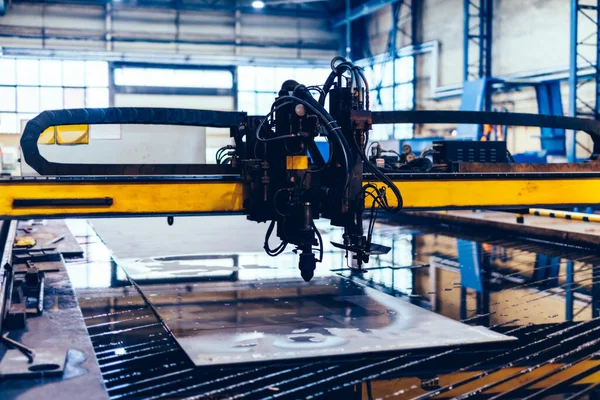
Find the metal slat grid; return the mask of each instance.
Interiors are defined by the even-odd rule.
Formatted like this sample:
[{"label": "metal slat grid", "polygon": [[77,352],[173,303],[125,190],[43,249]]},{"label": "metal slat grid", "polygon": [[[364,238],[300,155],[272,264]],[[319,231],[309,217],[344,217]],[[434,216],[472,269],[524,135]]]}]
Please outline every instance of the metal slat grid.
[{"label": "metal slat grid", "polygon": [[[179,397],[186,398],[310,398],[340,396],[355,398],[371,397],[375,391],[379,398],[417,398],[424,399],[438,397],[539,398],[558,393],[575,398],[583,397],[598,387],[597,380],[588,378],[587,384],[573,384],[600,371],[600,362],[595,360],[600,348],[600,319],[596,316],[584,322],[563,322],[534,325],[521,321],[520,325],[500,324],[491,328],[519,338],[518,344],[508,349],[490,349],[479,347],[458,348],[425,352],[407,352],[383,356],[364,356],[342,359],[320,359],[303,362],[253,365],[249,367],[196,369],[152,311],[133,287],[110,289],[89,298],[85,290],[79,292],[80,301],[109,395],[113,399],[134,397],[151,399]],[[516,260],[541,250],[538,244],[488,239],[486,243],[511,249]],[[580,271],[599,261],[598,257],[575,249],[555,250],[581,264]],[[548,294],[541,292],[539,296],[507,305],[506,309],[525,306],[534,308],[536,300]],[[419,377],[421,384],[416,386],[413,380],[399,381],[379,387],[388,380],[401,377]],[[580,288],[591,282],[573,281],[571,289]],[[543,279],[502,290],[513,290],[518,286],[543,283]],[[481,316],[464,320],[469,323],[481,322]],[[393,229],[383,231],[382,236],[395,236]],[[499,278],[490,275],[490,284]],[[543,252],[552,255],[552,251],[544,247]],[[590,279],[595,282],[595,272]]]}]

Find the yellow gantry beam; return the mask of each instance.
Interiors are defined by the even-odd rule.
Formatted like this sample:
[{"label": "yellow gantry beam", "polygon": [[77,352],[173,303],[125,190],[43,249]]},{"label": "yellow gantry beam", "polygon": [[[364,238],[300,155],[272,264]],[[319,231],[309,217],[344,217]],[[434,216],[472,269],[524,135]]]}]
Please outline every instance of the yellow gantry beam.
[{"label": "yellow gantry beam", "polygon": [[[224,181],[185,179],[180,181],[168,179],[110,181],[77,179],[51,180],[10,180],[0,181],[0,217],[25,219],[35,217],[101,216],[122,215],[191,215],[211,213],[243,213],[244,187],[240,181]],[[600,204],[600,178],[584,178],[568,177],[535,179],[486,177],[480,174],[471,179],[414,179],[399,180],[393,181],[401,191],[405,210],[429,210],[459,208],[467,209],[471,208],[482,209],[486,208],[576,205],[591,205]],[[388,188],[388,203],[393,206],[397,200]],[[371,207],[372,199],[366,198],[365,207]],[[371,182],[381,187],[381,182]]]},{"label": "yellow gantry beam", "polygon": [[[526,178],[519,179],[509,178],[502,179],[492,177],[488,178],[479,174],[476,178],[470,179],[410,180],[394,181],[395,185],[399,188],[403,198],[404,209],[411,209],[488,208],[541,206],[584,205],[600,204],[600,178],[578,178],[574,175],[567,179],[563,173],[561,178],[546,177],[542,179]],[[396,199],[392,192],[388,188],[387,193],[388,203],[392,206],[398,205]],[[369,196],[365,201],[365,206],[370,207],[373,201]],[[380,187],[385,185],[378,182],[372,182]]]},{"label": "yellow gantry beam", "polygon": [[[242,184],[238,182],[172,182],[166,181],[154,182],[81,182],[35,181],[31,182],[21,181],[0,181],[0,216],[6,218],[86,216],[135,215],[162,215],[220,213],[242,212],[243,198]],[[109,199],[104,205],[100,200]]]}]

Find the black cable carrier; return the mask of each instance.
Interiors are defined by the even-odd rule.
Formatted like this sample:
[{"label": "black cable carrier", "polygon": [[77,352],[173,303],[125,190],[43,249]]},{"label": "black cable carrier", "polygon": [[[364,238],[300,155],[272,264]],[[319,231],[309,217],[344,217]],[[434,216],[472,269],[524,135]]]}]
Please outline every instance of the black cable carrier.
[{"label": "black cable carrier", "polygon": [[43,131],[52,126],[83,124],[124,124],[171,125],[228,128],[237,130],[246,120],[246,112],[237,112],[168,108],[130,108],[88,108],[45,111],[28,122],[25,128],[20,142],[25,160],[35,171],[42,175],[197,175],[205,175],[234,173],[234,169],[228,165],[204,164],[72,164],[58,163],[49,161],[41,155],[38,146],[38,140]]}]

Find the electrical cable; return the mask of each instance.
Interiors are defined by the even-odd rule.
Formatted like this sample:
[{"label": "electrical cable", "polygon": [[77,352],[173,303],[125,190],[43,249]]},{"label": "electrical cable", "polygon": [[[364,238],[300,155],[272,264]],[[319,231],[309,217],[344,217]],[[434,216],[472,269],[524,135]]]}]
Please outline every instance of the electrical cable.
[{"label": "electrical cable", "polygon": [[517,163],[516,162],[513,156],[509,150],[507,150],[506,153],[507,157],[509,161],[509,162],[513,163]]},{"label": "electrical cable", "polygon": [[348,182],[351,173],[348,155],[351,153],[350,148],[344,136],[340,133],[341,129],[333,118],[312,96],[308,91],[301,92],[307,88],[300,84],[294,91],[295,94],[297,89],[301,96],[306,96],[306,100],[295,96],[283,96],[276,100],[276,102],[283,101],[291,99],[300,103],[311,109],[316,114],[325,122],[325,127],[332,136],[337,139],[341,147],[343,153],[346,170],[346,182]]},{"label": "electrical cable", "polygon": [[381,144],[377,141],[375,141],[371,143],[368,148],[366,153],[369,154],[371,154],[371,149],[375,144],[379,145]]},{"label": "electrical cable", "polygon": [[345,58],[340,56],[335,56],[332,60],[330,64],[332,71],[325,82],[323,86],[323,91],[320,96],[318,100],[319,104],[324,105],[325,99],[336,79],[339,75],[344,73],[346,71],[337,71],[340,65],[336,65],[336,61],[341,61],[341,64],[346,63],[351,64]]},{"label": "electrical cable", "polygon": [[355,67],[363,82],[365,86],[365,109],[368,110],[370,109],[370,90],[368,82],[364,73],[363,68],[356,66]]},{"label": "electrical cable", "polygon": [[[262,138],[259,134],[264,124],[269,118],[269,117],[273,115],[275,111],[286,105],[294,103],[291,101],[283,103],[277,106],[273,102],[273,106],[270,112],[266,115],[264,119],[262,119],[256,130],[256,137],[259,141],[266,142],[291,138],[297,137],[298,136],[293,134],[274,137],[275,138]],[[290,96],[284,96],[279,98],[281,99],[286,98]]]},{"label": "electrical cable", "polygon": [[[333,118],[322,105],[313,98],[303,85],[299,85],[294,90],[294,94],[297,96],[289,96],[298,100],[308,107],[320,117],[327,122],[325,126],[326,128],[339,143],[343,153],[347,176],[346,177],[346,183],[344,187],[347,187],[351,173],[351,167],[349,161],[349,156],[351,153],[350,147],[345,137],[341,133],[341,129]],[[306,97],[301,99],[299,96]]]},{"label": "electrical cable", "polygon": [[358,143],[356,137],[354,138],[356,145],[359,150],[359,155],[363,161],[365,165],[371,172],[374,175],[391,189],[397,199],[398,203],[396,207],[392,207],[388,206],[383,208],[387,211],[395,213],[400,211],[403,206],[403,199],[400,191],[390,178],[388,177],[375,166],[370,162]]},{"label": "electrical cable", "polygon": [[308,86],[307,89],[310,90],[314,90],[318,92],[319,92],[320,95],[325,93],[321,87],[314,85],[312,86]]},{"label": "electrical cable", "polygon": [[323,260],[324,249],[323,240],[321,235],[314,222],[314,220],[311,220],[311,223],[312,227],[316,234],[318,240],[319,246],[319,257],[317,261],[318,262],[322,262]]},{"label": "electrical cable", "polygon": [[269,256],[274,257],[280,254],[284,251],[287,246],[288,242],[282,241],[275,249],[271,249],[268,242],[276,224],[276,220],[272,220],[266,233],[265,238],[264,245],[263,247],[265,251]]},{"label": "electrical cable", "polygon": [[[220,164],[222,159],[227,156],[234,156],[235,154],[235,146],[231,145],[227,145],[218,149],[215,155],[216,161],[217,159],[217,164]],[[224,152],[228,150],[233,150],[228,152],[224,155]]]}]

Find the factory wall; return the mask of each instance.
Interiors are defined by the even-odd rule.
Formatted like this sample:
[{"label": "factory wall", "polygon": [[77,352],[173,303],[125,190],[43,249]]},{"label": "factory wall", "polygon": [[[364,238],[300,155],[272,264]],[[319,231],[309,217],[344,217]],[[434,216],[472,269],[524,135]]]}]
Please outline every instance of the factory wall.
[{"label": "factory wall", "polygon": [[[534,0],[528,1],[506,0],[494,0],[492,75],[499,77],[520,73],[547,70],[568,70],[569,58],[569,2],[564,0]],[[439,41],[440,51],[437,69],[432,68],[435,60],[431,52],[417,57],[417,109],[459,109],[460,98],[436,100],[430,88],[432,71],[437,70],[438,88],[463,84],[463,0],[422,0],[417,42]],[[525,87],[492,96],[495,109],[508,111],[537,113],[537,103],[533,87]],[[385,51],[392,22],[391,7],[386,7],[373,14],[368,23],[368,32],[373,54],[377,54]],[[509,130],[509,149],[514,152],[539,149],[539,128],[518,128]],[[417,135],[447,135],[453,130],[451,126],[432,125],[417,127]],[[566,82],[562,84],[563,108],[568,113],[568,88]],[[398,34],[398,49],[409,44],[402,35]],[[594,92],[582,92],[583,97],[593,98]],[[590,53],[589,58],[594,61],[595,56]]]}]

